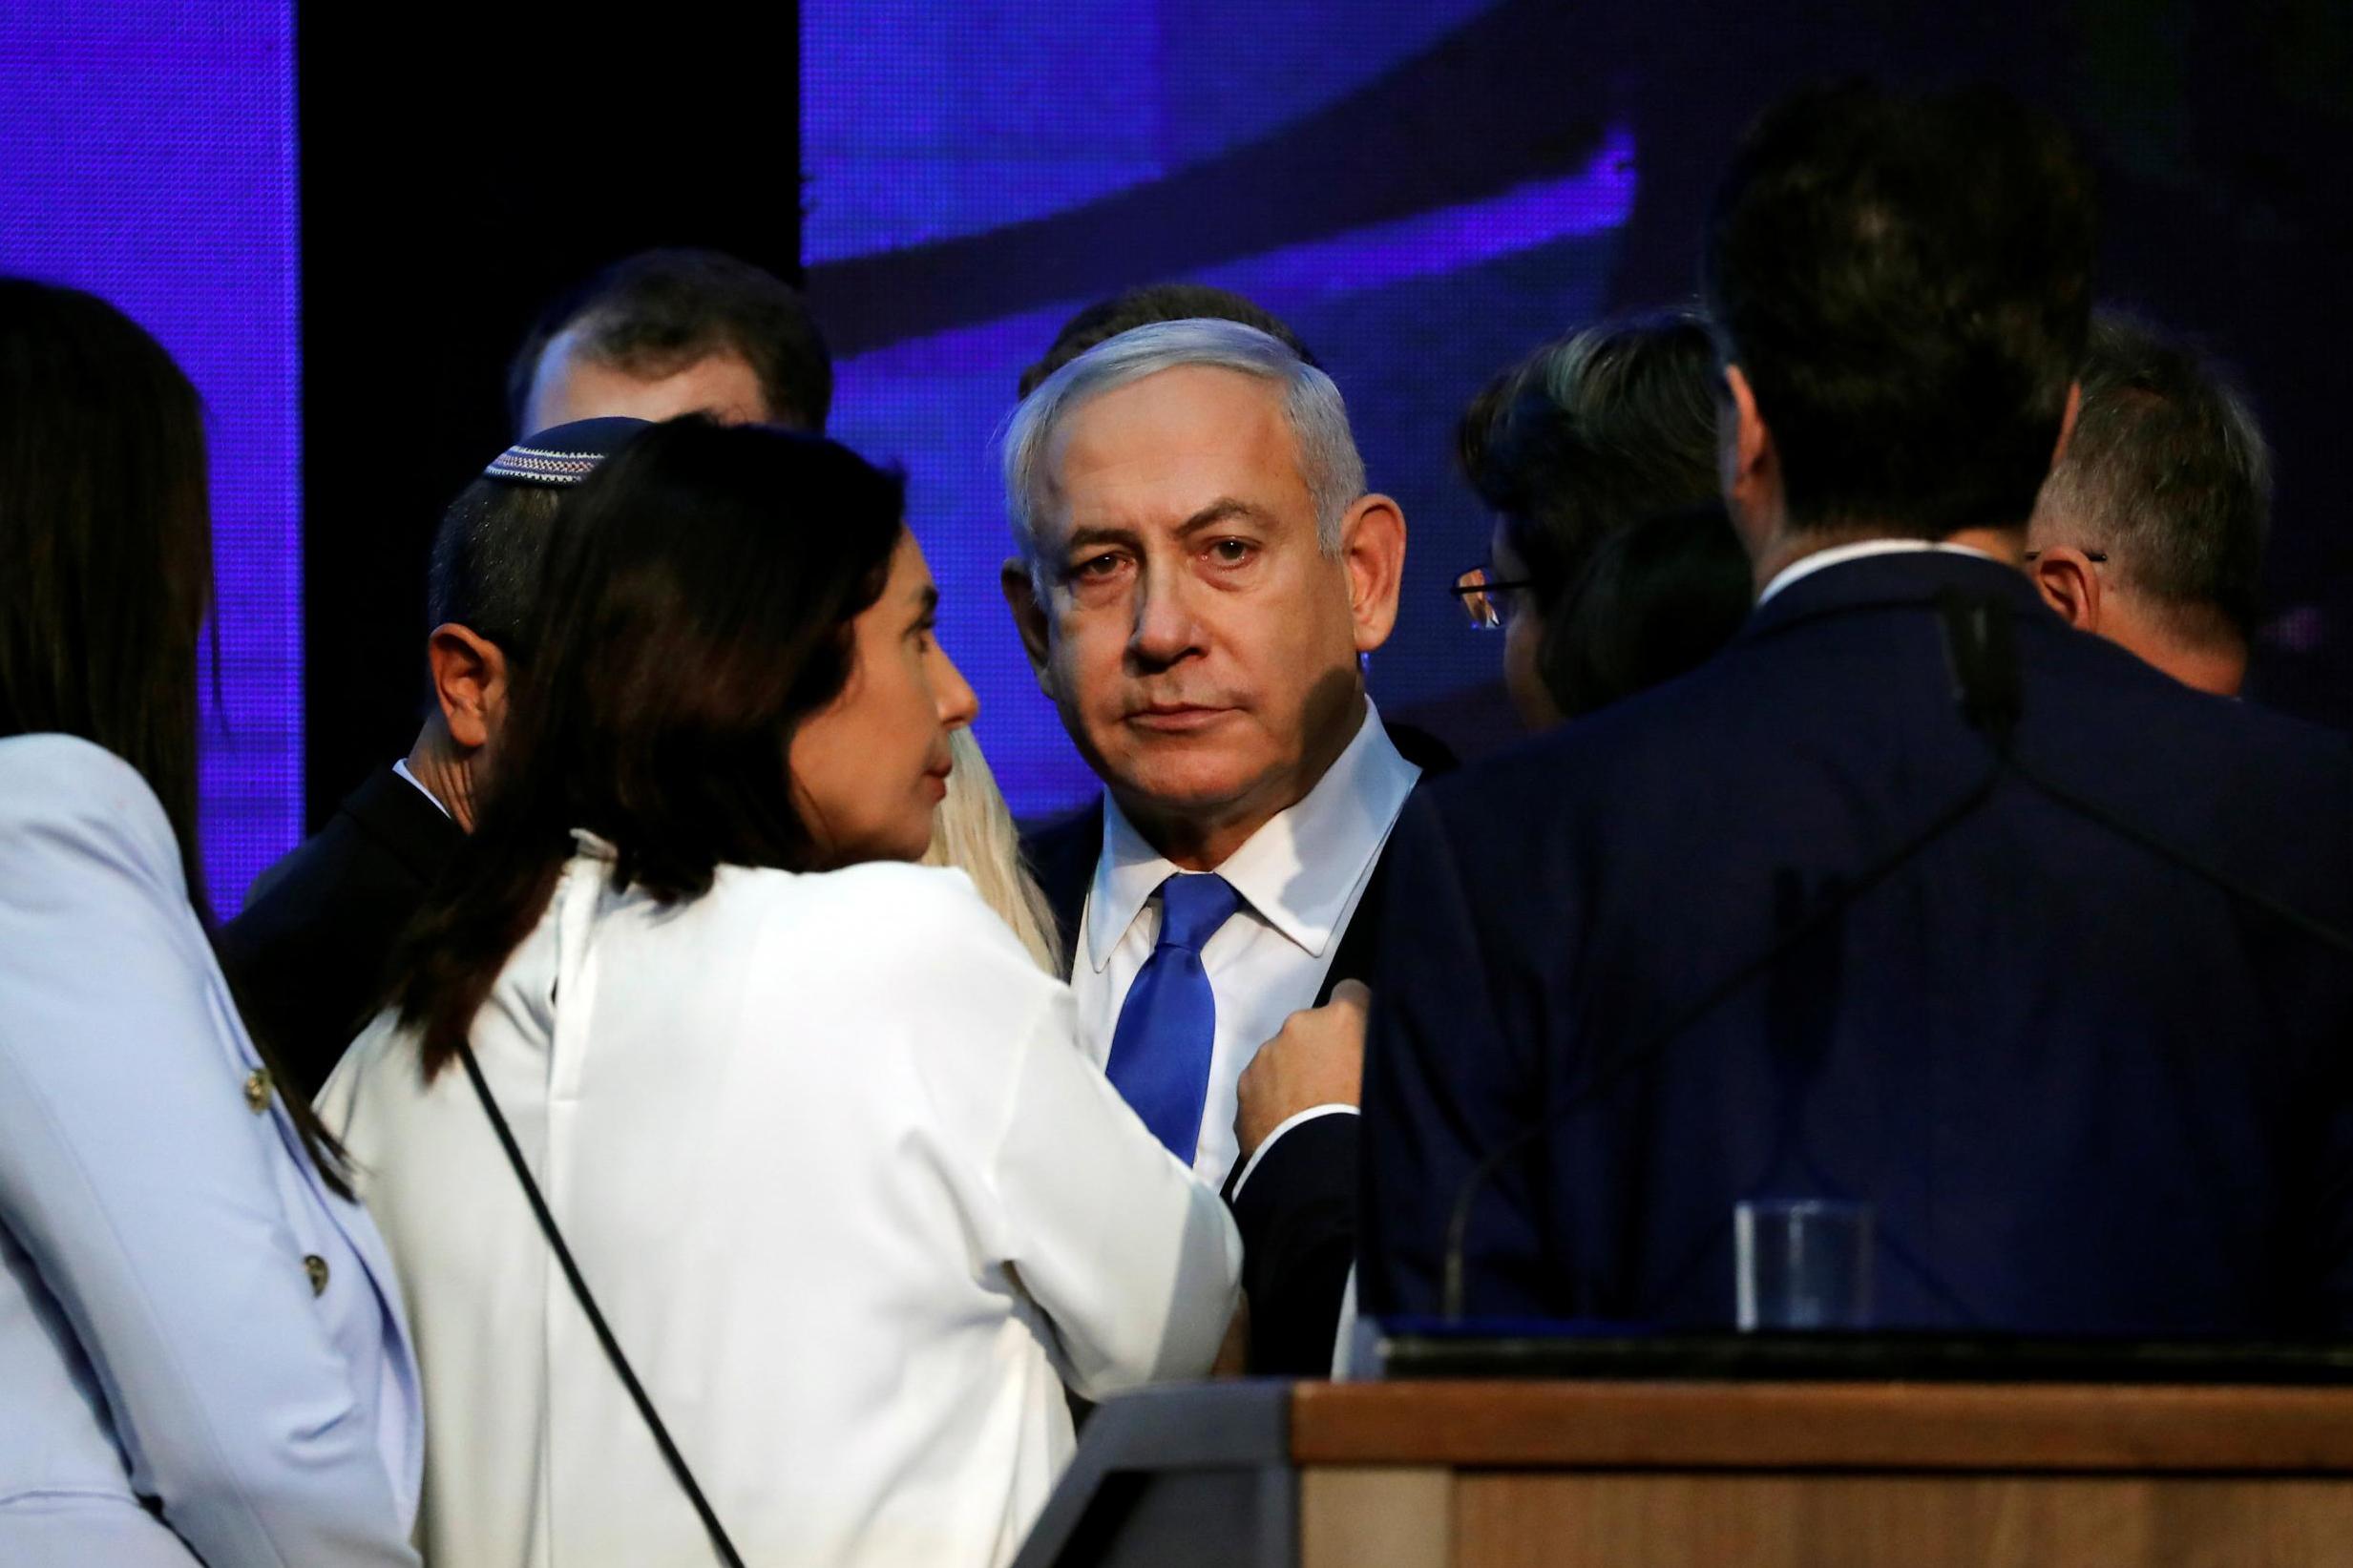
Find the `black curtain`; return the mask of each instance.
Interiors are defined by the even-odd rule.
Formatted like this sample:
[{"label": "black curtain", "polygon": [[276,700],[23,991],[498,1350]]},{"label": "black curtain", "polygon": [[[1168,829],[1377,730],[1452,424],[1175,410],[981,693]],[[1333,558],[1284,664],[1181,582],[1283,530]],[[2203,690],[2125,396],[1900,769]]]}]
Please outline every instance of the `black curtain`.
[{"label": "black curtain", "polygon": [[424,559],[442,507],[511,437],[502,388],[507,360],[545,300],[604,262],[647,246],[686,244],[722,248],[798,282],[800,243],[798,23],[792,6],[716,28],[691,8],[615,19],[581,8],[490,5],[398,11],[312,4],[300,10],[304,335],[306,815],[314,826],[360,778],[409,749],[423,704]]}]

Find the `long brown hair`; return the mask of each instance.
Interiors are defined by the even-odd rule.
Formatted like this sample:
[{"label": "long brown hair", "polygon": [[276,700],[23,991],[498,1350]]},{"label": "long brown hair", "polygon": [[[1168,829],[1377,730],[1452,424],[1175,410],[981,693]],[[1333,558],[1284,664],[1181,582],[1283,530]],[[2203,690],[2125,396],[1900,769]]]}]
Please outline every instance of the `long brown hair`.
[{"label": "long brown hair", "polygon": [[616,847],[615,887],[641,887],[667,904],[701,897],[723,863],[809,869],[819,853],[792,801],[786,754],[797,723],[840,694],[851,670],[851,622],[879,597],[902,527],[903,484],[837,444],[765,427],[725,428],[695,415],[641,431],[565,501],[525,638],[533,656],[515,674],[492,787],[479,824],[395,951],[390,1002],[422,1036],[422,1068],[428,1080],[452,1059],[507,959],[541,918],[579,827]]},{"label": "long brown hair", "polygon": [[[209,936],[214,927],[198,851],[198,642],[213,600],[212,548],[200,400],[183,372],[148,334],[107,302],[73,289],[0,277],[0,735],[71,734],[103,747],[135,767],[158,798],[176,838],[191,905]],[[329,1185],[347,1197],[339,1149],[299,1095],[284,1098],[303,1141]],[[271,1043],[255,1032],[255,1046],[282,1083]]]}]

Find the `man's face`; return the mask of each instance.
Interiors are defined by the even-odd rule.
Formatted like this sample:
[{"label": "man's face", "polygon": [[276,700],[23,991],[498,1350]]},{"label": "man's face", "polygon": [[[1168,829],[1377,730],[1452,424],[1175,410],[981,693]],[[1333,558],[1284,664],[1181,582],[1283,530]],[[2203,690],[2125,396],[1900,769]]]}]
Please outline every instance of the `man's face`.
[{"label": "man's face", "polygon": [[[1036,542],[1041,569],[1040,676],[1075,742],[1126,808],[1177,821],[1222,823],[1270,816],[1304,795],[1353,734],[1362,712],[1356,656],[1385,639],[1393,616],[1404,533],[1393,506],[1374,498],[1351,512],[1348,528],[1394,535],[1394,554],[1368,570],[1353,548],[1329,555],[1319,548],[1314,510],[1276,384],[1222,367],[1177,366],[1096,396],[1068,414],[1043,456],[1050,483]],[[1365,508],[1386,509],[1366,525]]]},{"label": "man's face", "polygon": [[648,381],[580,352],[578,334],[568,331],[552,340],[540,358],[525,408],[521,436],[587,418],[625,416],[659,422],[695,412],[706,413],[725,425],[762,422],[772,418],[753,369],[742,356],[728,351],[709,355],[667,375]]}]

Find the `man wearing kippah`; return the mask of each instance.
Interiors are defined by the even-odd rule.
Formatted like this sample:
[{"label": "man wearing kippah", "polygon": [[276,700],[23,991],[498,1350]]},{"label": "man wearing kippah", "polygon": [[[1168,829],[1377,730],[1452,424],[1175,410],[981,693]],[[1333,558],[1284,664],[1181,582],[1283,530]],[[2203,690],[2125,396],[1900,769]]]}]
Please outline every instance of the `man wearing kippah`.
[{"label": "man wearing kippah", "polygon": [[519,656],[523,622],[560,498],[645,423],[629,417],[576,421],[531,436],[502,453],[451,504],[434,539],[429,584],[428,666],[435,702],[408,755],[374,773],[347,798],[324,826],[259,878],[243,911],[221,931],[221,956],[252,1025],[269,1039],[299,1095],[314,1093],[376,1005],[383,966],[399,933],[473,825],[477,792],[494,756],[510,661]]}]

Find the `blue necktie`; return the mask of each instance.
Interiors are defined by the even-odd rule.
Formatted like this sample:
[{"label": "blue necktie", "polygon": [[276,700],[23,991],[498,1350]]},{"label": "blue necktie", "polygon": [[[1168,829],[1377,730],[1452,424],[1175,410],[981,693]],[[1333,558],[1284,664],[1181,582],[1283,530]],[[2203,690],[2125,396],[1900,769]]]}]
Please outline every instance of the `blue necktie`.
[{"label": "blue necktie", "polygon": [[1240,894],[1216,874],[1177,874],[1161,884],[1161,922],[1157,946],[1131,984],[1117,1021],[1106,1070],[1111,1082],[1165,1145],[1189,1167],[1194,1159],[1211,1063],[1216,1013],[1215,999],[1200,955],[1203,945],[1240,908]]}]

